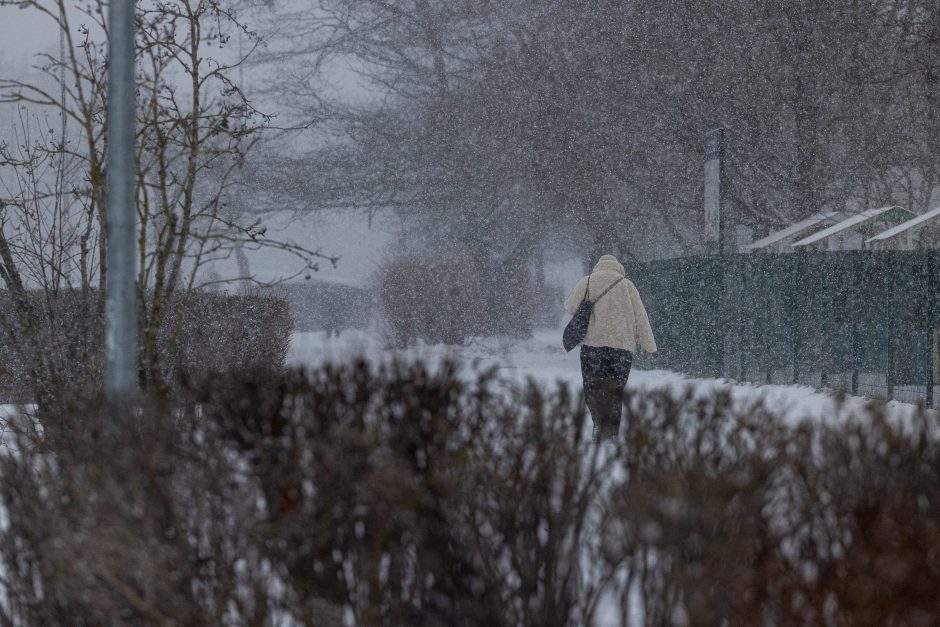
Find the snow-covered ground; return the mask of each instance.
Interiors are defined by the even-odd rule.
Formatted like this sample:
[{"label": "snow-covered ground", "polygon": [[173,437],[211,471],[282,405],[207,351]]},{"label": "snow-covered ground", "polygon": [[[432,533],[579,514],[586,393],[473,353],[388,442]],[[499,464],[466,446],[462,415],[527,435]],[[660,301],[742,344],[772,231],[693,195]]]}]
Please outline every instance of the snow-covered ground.
[{"label": "snow-covered ground", "polygon": [[[567,353],[561,348],[561,329],[538,329],[531,340],[523,341],[495,338],[478,339],[463,347],[421,346],[406,350],[389,350],[377,334],[359,331],[346,331],[338,338],[327,338],[323,332],[297,333],[293,337],[287,362],[294,366],[309,366],[361,357],[376,361],[387,360],[395,357],[420,358],[434,362],[447,357],[455,358],[468,367],[496,367],[504,378],[522,381],[531,378],[548,385],[561,381],[578,387],[581,383],[579,355],[577,350]],[[742,384],[723,380],[689,378],[675,372],[633,369],[628,385],[628,389],[639,390],[669,389],[680,395],[691,387],[698,395],[729,388],[734,398],[742,403],[752,403],[762,400],[779,413],[794,421],[805,419],[824,420],[839,419],[861,410],[874,401],[859,397],[839,397],[833,393],[821,392],[807,386]],[[890,414],[902,420],[916,410],[914,405],[892,401],[887,404]]]}]

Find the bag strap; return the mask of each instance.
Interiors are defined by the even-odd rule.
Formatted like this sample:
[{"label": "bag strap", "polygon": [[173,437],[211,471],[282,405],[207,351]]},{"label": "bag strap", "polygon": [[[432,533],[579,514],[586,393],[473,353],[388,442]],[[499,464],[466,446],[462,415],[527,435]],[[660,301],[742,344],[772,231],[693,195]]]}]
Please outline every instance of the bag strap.
[{"label": "bag strap", "polygon": [[596,304],[597,302],[619,283],[624,280],[625,277],[621,277],[616,280],[594,300],[592,304]]},{"label": "bag strap", "polygon": [[590,275],[587,276],[587,281],[585,293],[583,300],[585,299],[589,300]]}]

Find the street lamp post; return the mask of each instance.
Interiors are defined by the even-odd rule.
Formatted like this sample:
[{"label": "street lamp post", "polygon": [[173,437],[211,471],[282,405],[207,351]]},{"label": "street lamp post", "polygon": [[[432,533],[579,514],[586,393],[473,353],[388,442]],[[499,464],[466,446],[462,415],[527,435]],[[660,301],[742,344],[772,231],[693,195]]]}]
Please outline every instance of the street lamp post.
[{"label": "street lamp post", "polygon": [[109,12],[109,95],[107,129],[108,137],[106,208],[106,236],[107,240],[106,279],[105,393],[112,400],[132,394],[137,388],[137,368],[135,219],[136,215],[135,188],[135,119],[136,91],[135,87],[134,0],[111,0]]}]

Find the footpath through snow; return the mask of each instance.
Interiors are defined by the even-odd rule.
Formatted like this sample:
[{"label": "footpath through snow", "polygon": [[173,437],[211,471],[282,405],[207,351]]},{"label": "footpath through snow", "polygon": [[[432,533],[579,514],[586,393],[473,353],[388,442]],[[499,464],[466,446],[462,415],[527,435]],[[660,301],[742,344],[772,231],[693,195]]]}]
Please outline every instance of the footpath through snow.
[{"label": "footpath through snow", "polygon": [[[502,338],[488,338],[475,340],[465,347],[421,346],[406,350],[389,350],[377,335],[359,331],[346,331],[338,338],[327,338],[323,332],[294,333],[288,357],[289,365],[310,367],[360,357],[379,362],[397,357],[428,360],[432,364],[450,356],[468,367],[496,367],[504,378],[522,381],[531,378],[548,386],[563,381],[578,389],[581,384],[580,363],[577,349],[566,354],[561,346],[561,331],[554,329],[538,329],[530,341],[515,341]],[[778,413],[794,421],[844,418],[858,412],[871,403],[883,403],[859,397],[842,397],[805,386],[740,384],[716,379],[695,379],[670,371],[634,369],[628,384],[628,389],[645,390],[669,389],[676,394],[683,394],[691,388],[695,394],[706,394],[728,388],[736,401],[747,404],[763,400]],[[911,404],[892,401],[886,404],[890,415],[902,420],[912,415],[917,409]]]}]

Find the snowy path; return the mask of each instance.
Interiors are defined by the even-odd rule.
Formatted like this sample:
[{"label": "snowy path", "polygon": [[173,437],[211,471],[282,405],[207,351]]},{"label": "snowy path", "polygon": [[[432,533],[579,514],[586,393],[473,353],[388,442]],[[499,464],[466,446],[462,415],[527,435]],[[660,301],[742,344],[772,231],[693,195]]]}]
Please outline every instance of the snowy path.
[{"label": "snowy path", "polygon": [[[379,361],[397,356],[435,361],[450,356],[466,364],[478,364],[482,367],[496,366],[504,377],[521,381],[531,378],[549,385],[560,380],[578,387],[581,383],[579,355],[577,350],[565,354],[560,344],[561,330],[541,328],[530,341],[519,341],[491,338],[478,340],[465,347],[453,348],[438,346],[426,346],[400,351],[386,349],[378,337],[363,332],[347,331],[339,338],[327,339],[324,333],[299,333],[294,335],[287,361],[294,366],[310,366],[362,356]],[[716,379],[695,379],[673,372],[657,370],[633,370],[628,388],[639,390],[670,389],[678,395],[690,387],[702,394],[730,388],[733,397],[743,403],[752,403],[762,399],[781,414],[794,421],[805,419],[832,419],[846,416],[861,410],[870,402],[881,402],[858,397],[847,397],[840,403],[835,395],[817,391],[807,386],[738,384]],[[917,409],[914,405],[892,401],[886,405],[893,416],[903,420]]]}]

